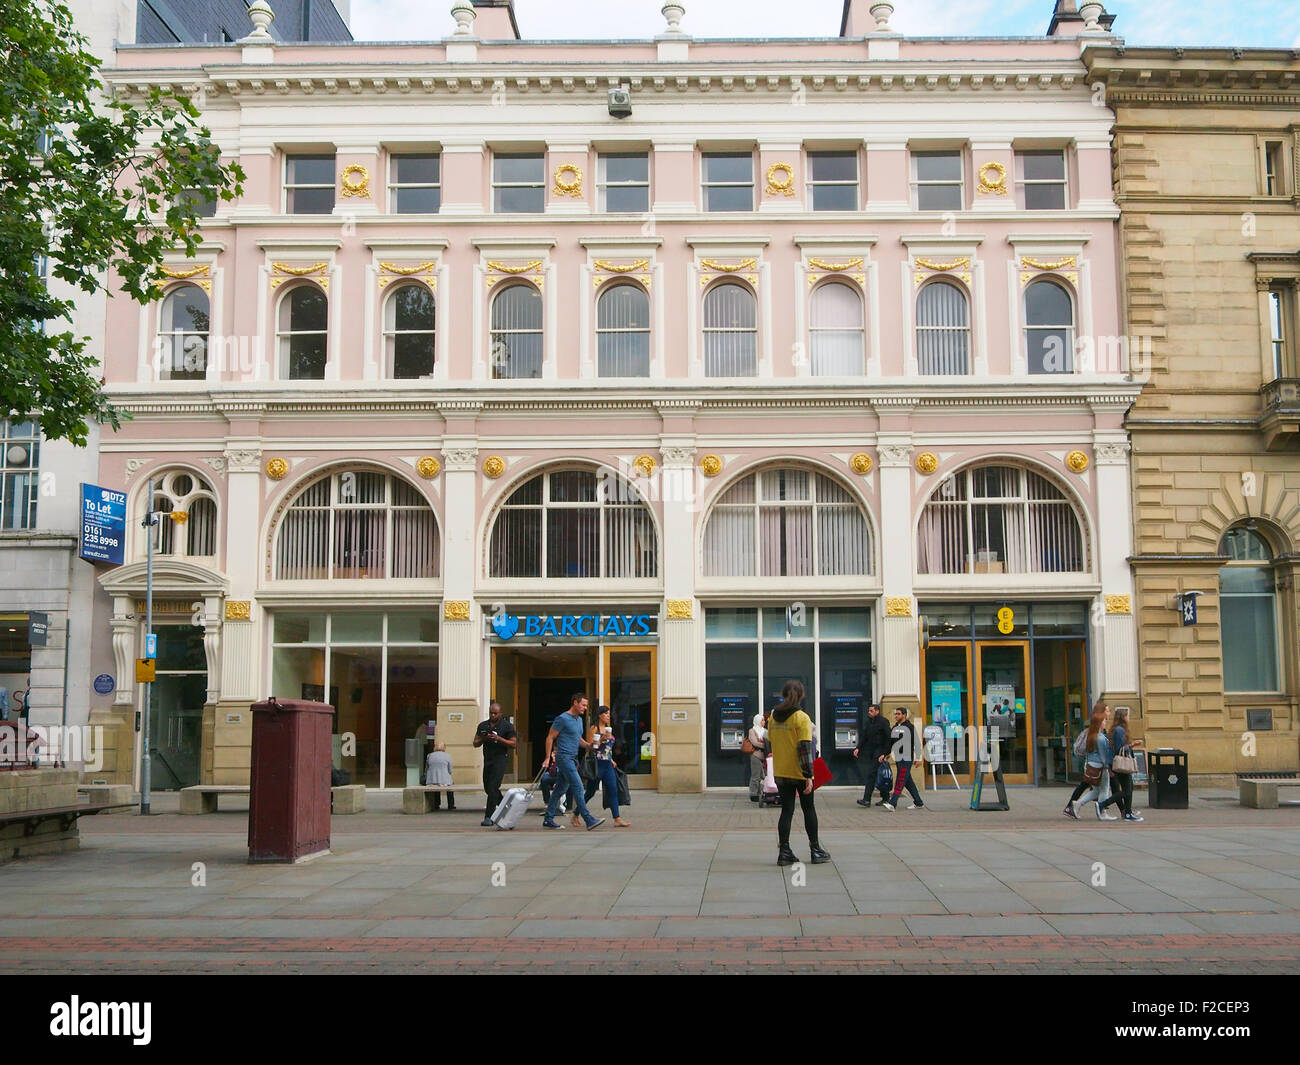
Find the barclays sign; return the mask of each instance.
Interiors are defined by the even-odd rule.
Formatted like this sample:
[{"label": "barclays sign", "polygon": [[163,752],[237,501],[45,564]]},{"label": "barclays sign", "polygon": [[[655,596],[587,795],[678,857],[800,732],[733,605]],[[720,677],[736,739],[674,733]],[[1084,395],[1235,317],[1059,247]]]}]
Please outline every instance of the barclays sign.
[{"label": "barclays sign", "polygon": [[657,639],[657,615],[645,614],[573,614],[551,615],[498,613],[488,618],[490,633],[505,642],[518,637],[534,639]]}]

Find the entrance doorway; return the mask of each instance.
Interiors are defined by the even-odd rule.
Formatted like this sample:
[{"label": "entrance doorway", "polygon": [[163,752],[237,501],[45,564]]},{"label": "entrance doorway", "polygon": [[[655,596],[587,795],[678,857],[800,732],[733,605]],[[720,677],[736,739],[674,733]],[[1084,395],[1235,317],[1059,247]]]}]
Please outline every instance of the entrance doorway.
[{"label": "entrance doorway", "polygon": [[657,730],[656,665],[657,650],[653,647],[620,647],[606,646],[604,650],[602,704],[610,706],[618,740],[615,750],[616,762],[628,776],[629,787],[653,787],[657,782],[656,770],[658,754],[654,738]]},{"label": "entrance doorway", "polygon": [[518,742],[508,774],[513,773],[515,781],[531,781],[538,773],[545,749],[545,738],[555,717],[568,710],[573,692],[586,692],[592,709],[598,704],[599,647],[572,647],[564,648],[516,645],[509,648],[493,647],[491,665],[491,697],[501,704],[505,716],[513,720]]},{"label": "entrance doorway", "polygon": [[202,627],[184,625],[158,625],[157,671],[150,698],[150,733],[151,787],[158,791],[177,790],[199,783],[203,712],[207,694],[207,664]]}]

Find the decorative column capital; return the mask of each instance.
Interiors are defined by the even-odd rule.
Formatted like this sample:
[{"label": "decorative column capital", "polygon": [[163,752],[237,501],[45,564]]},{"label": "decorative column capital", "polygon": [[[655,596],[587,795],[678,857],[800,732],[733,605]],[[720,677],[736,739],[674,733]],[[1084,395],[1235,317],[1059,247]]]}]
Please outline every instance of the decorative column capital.
[{"label": "decorative column capital", "polygon": [[883,444],[878,446],[877,450],[881,466],[885,468],[907,468],[910,464],[910,458],[914,448],[909,444]]},{"label": "decorative column capital", "polygon": [[442,453],[447,472],[458,472],[475,471],[477,464],[477,457],[478,451],[477,447],[455,447],[444,449]]}]

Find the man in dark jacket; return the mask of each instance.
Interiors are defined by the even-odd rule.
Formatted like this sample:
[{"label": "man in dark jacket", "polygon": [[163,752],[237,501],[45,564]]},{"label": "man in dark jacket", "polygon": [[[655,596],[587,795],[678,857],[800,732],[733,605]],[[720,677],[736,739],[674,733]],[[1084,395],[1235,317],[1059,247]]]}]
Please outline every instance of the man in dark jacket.
[{"label": "man in dark jacket", "polygon": [[907,708],[899,707],[894,710],[894,727],[891,731],[891,745],[895,766],[895,779],[892,794],[882,807],[892,813],[898,804],[905,785],[914,803],[909,809],[923,809],[924,804],[910,773],[913,764],[919,751],[915,729],[907,718]]},{"label": "man in dark jacket", "polygon": [[877,805],[882,805],[889,799],[889,793],[885,787],[879,784],[878,775],[880,766],[888,756],[891,744],[889,724],[883,719],[879,704],[871,704],[868,709],[864,730],[859,739],[859,747],[854,749],[853,756],[857,759],[866,782],[863,798],[857,801],[859,806],[870,807],[872,792],[879,789],[880,801]]}]

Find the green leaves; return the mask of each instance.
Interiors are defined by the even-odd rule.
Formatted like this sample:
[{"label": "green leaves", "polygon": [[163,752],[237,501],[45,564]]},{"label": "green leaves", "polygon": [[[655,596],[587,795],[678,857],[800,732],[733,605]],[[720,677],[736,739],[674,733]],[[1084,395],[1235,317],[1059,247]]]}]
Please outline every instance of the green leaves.
[{"label": "green leaves", "polygon": [[0,353],[0,417],[37,418],[45,437],[85,444],[90,421],[119,428],[121,419],[101,390],[104,335],[78,336],[73,329],[74,294],[51,294],[44,273],[89,296],[105,289],[111,269],[116,288],[142,304],[160,298],[161,260],[179,246],[192,255],[202,241],[195,200],[186,189],[229,200],[241,193],[244,174],[237,164],[224,165],[193,101],[155,87],[139,107],[108,96],[96,74],[100,62],[87,51],[62,0],[33,0],[0,6]]}]

